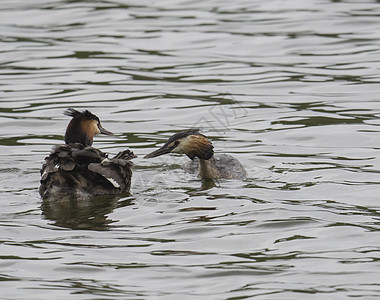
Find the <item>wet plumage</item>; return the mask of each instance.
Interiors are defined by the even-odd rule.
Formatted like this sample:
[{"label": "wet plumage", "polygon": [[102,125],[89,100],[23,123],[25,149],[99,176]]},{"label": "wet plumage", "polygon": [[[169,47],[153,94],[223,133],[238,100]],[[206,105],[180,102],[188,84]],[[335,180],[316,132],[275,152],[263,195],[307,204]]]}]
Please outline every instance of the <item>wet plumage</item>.
[{"label": "wet plumage", "polygon": [[197,174],[199,178],[206,179],[218,179],[222,178],[229,179],[242,179],[246,178],[247,174],[244,168],[238,160],[231,155],[223,154],[214,154],[213,146],[207,137],[195,130],[190,130],[178,133],[177,133],[170,137],[166,143],[160,148],[145,156],[145,158],[151,158],[170,153],[186,154],[192,161],[183,166],[186,172]]},{"label": "wet plumage", "polygon": [[91,146],[93,142],[94,135],[98,133],[108,134],[112,134],[101,126],[99,118],[88,111],[79,112],[73,109],[68,109],[64,114],[73,117],[66,130],[65,139],[66,144],[55,146],[49,156],[47,156],[41,170],[41,184],[39,189],[40,195],[44,198],[53,196],[58,197],[65,195],[88,196],[92,196],[106,194],[117,194],[125,192],[129,192],[132,174],[132,163],[130,160],[136,157],[130,150],[122,151],[112,158],[98,149]]}]

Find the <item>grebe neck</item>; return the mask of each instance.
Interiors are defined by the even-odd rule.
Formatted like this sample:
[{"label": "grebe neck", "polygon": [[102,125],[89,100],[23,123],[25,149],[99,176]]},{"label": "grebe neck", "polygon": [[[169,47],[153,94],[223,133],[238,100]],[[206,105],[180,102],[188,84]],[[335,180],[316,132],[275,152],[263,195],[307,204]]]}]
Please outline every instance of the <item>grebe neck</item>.
[{"label": "grebe neck", "polygon": [[216,179],[221,178],[220,173],[216,165],[216,163],[214,157],[212,156],[209,160],[199,159],[199,170],[198,177],[204,179]]}]

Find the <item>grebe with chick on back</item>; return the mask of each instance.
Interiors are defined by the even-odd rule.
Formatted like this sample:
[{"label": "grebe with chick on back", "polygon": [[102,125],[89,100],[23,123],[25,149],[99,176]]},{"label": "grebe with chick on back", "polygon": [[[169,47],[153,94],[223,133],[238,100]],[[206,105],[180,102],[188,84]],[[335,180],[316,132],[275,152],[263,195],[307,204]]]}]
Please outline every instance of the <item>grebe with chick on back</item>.
[{"label": "grebe with chick on back", "polygon": [[92,147],[94,135],[99,134],[113,135],[113,133],[103,128],[98,117],[87,110],[81,112],[69,107],[63,114],[72,118],[67,127],[64,139],[66,144],[54,147],[50,155],[45,158],[45,162],[41,169],[41,184],[39,190],[40,195],[44,198],[51,197],[60,197],[71,195],[80,197],[122,193],[129,192],[131,183],[132,169],[133,164],[130,160],[136,157],[132,151],[128,150],[121,151],[114,158],[108,158],[108,155],[96,148]]},{"label": "grebe with chick on back", "polygon": [[183,168],[190,173],[197,173],[198,177],[202,179],[245,179],[247,176],[247,172],[238,160],[231,155],[219,154],[214,155],[213,146],[206,136],[198,132],[198,130],[189,130],[177,133],[170,137],[166,143],[160,148],[143,157],[146,158],[152,158],[169,153],[173,153],[186,154],[192,161],[184,165]]}]

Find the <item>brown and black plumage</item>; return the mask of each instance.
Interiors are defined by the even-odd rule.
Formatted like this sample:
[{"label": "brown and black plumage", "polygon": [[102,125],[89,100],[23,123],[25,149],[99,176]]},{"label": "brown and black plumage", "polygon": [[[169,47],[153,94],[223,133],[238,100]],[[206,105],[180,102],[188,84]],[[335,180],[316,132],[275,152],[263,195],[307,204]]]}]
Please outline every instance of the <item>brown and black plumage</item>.
[{"label": "brown and black plumage", "polygon": [[200,133],[196,130],[189,130],[177,133],[170,137],[166,143],[160,148],[145,156],[145,158],[151,158],[170,153],[186,154],[192,161],[183,166],[186,172],[197,174],[201,179],[218,179],[222,178],[229,179],[246,179],[247,174],[244,168],[238,160],[231,155],[221,154],[214,155],[213,145],[206,136]]},{"label": "brown and black plumage", "polygon": [[99,133],[111,135],[112,133],[103,128],[98,117],[87,110],[82,112],[69,108],[64,114],[72,117],[65,134],[65,140],[66,144],[55,146],[49,156],[47,156],[41,170],[41,184],[39,190],[40,194],[43,198],[50,197],[59,197],[64,195],[91,196],[129,192],[130,188],[132,173],[132,164],[131,159],[137,157],[129,150],[122,151],[112,158],[98,149],[91,146],[93,142],[94,135]]}]

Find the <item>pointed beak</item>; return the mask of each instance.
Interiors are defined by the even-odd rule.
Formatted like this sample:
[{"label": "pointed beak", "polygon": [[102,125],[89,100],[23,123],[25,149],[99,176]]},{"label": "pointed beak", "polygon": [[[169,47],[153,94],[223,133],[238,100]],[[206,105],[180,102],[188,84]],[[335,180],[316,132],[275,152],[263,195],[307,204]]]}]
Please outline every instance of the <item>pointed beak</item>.
[{"label": "pointed beak", "polygon": [[114,135],[113,133],[105,129],[100,125],[98,125],[99,130],[101,134],[110,135]]},{"label": "pointed beak", "polygon": [[171,148],[167,148],[164,144],[164,146],[152,152],[145,156],[143,157],[146,158],[152,158],[160,156],[171,152],[172,150]]}]

